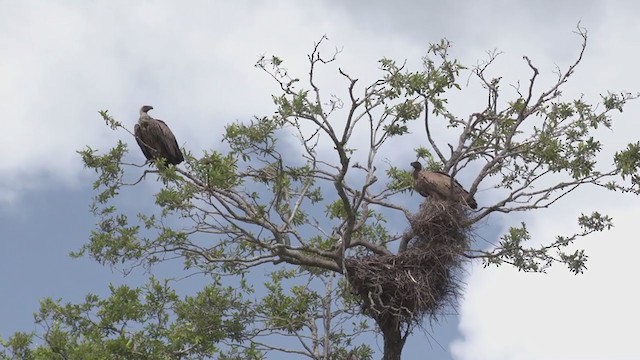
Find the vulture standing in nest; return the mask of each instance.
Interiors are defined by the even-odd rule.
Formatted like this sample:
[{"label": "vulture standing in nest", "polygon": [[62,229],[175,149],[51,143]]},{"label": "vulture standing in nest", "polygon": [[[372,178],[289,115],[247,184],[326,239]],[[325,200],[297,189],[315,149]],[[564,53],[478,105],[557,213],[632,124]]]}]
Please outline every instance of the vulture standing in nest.
[{"label": "vulture standing in nest", "polygon": [[166,124],[162,121],[151,117],[147,112],[154,107],[147,105],[143,105],[140,110],[140,118],[134,129],[135,138],[147,160],[153,161],[164,157],[166,164],[177,165],[183,161],[185,161],[174,135]]},{"label": "vulture standing in nest", "polygon": [[447,173],[422,170],[422,165],[418,161],[410,163],[414,170],[413,174],[414,180],[414,189],[422,196],[437,200],[455,201],[466,205],[473,209],[477,209],[477,203],[473,197],[454,179]]}]

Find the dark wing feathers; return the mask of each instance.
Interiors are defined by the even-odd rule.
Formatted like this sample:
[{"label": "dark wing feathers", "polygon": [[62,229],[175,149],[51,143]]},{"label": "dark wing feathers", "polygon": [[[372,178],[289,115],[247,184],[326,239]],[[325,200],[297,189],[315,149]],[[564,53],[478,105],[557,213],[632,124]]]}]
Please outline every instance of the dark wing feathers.
[{"label": "dark wing feathers", "polygon": [[464,199],[469,207],[472,209],[477,209],[478,205],[474,197],[469,195],[467,191],[465,189],[465,195]]},{"label": "dark wing feathers", "polygon": [[180,150],[175,137],[167,125],[161,120],[151,118],[141,124],[136,124],[134,128],[134,133],[137,141],[143,153],[148,160],[153,160],[159,158],[165,158],[167,163],[176,165],[185,160]]},{"label": "dark wing feathers", "polygon": [[157,122],[157,127],[162,138],[163,153],[166,157],[168,162],[172,164],[176,165],[185,160],[180,150],[176,139],[174,135],[166,123],[161,120],[155,119]]},{"label": "dark wing feathers", "polygon": [[143,132],[142,126],[138,124],[135,124],[134,129],[134,133],[136,141],[140,147],[147,160],[151,160],[153,159],[153,155],[152,150],[146,145],[148,140],[145,135],[148,133],[144,131]]}]

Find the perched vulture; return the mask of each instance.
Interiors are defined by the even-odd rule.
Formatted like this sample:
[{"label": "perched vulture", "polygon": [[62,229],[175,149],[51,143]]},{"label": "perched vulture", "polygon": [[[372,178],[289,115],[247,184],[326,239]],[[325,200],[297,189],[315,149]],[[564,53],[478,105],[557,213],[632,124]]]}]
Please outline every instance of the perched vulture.
[{"label": "perched vulture", "polygon": [[438,200],[448,200],[462,203],[473,209],[477,209],[477,204],[474,198],[454,179],[448,174],[441,172],[435,172],[426,170],[422,170],[422,165],[418,161],[410,163],[414,170],[413,174],[414,180],[414,189],[422,196]]},{"label": "perched vulture", "polygon": [[180,150],[175,137],[167,125],[162,121],[151,117],[147,112],[154,107],[145,104],[140,110],[140,118],[134,129],[135,138],[147,160],[152,161],[164,157],[166,164],[177,165],[185,160]]}]

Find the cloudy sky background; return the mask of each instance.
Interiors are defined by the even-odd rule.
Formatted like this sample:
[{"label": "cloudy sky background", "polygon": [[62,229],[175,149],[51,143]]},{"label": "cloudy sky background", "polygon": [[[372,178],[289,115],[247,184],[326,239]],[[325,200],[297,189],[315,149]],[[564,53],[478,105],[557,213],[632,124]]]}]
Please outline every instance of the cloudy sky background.
[{"label": "cloudy sky background", "polygon": [[[273,81],[252,66],[260,55],[278,54],[293,73],[304,74],[306,54],[323,33],[331,39],[330,45],[343,48],[338,65],[362,80],[375,78],[378,59],[384,56],[417,65],[428,43],[446,37],[454,42],[453,54],[470,67],[494,47],[504,52],[492,72],[506,83],[530,78],[521,56],[528,55],[550,82],[555,64],[566,69],[579,50],[579,38],[572,33],[578,21],[589,30],[589,44],[584,60],[564,94],[593,100],[606,91],[640,91],[640,75],[637,68],[640,6],[629,1],[536,1],[498,1],[437,3],[402,1],[301,2],[281,1],[189,2],[189,6],[167,1],[128,2],[122,1],[81,3],[71,1],[23,2],[0,1],[0,240],[0,336],[6,337],[16,330],[33,330],[32,315],[44,295],[79,302],[87,292],[104,293],[108,282],[121,283],[121,276],[86,259],[71,260],[66,255],[85,241],[95,220],[88,213],[93,175],[84,169],[75,151],[87,145],[104,150],[125,133],[112,133],[98,117],[97,110],[108,109],[115,118],[130,125],[137,119],[137,110],[142,103],[155,105],[154,115],[169,122],[180,143],[195,151],[216,146],[223,124],[273,112],[270,94],[278,91]],[[547,241],[557,234],[571,234],[577,216],[600,208],[614,217],[616,229],[579,242],[590,256],[587,273],[576,277],[558,266],[545,275],[520,273],[507,267],[484,269],[480,266],[470,267],[459,316],[433,329],[433,336],[418,332],[408,342],[405,359],[477,359],[618,359],[640,358],[637,342],[640,297],[635,281],[635,257],[640,251],[634,226],[640,212],[638,199],[592,189],[575,194],[548,211],[491,220],[477,231],[485,236],[525,218],[536,241]],[[604,137],[607,154],[640,137],[639,104],[633,104],[615,118],[614,132],[598,132]],[[453,103],[455,113],[465,117],[484,103],[486,97],[470,87]],[[337,93],[340,78],[324,80]],[[491,193],[483,192],[479,198],[489,202]],[[384,154],[390,158],[402,158],[402,154]]]}]

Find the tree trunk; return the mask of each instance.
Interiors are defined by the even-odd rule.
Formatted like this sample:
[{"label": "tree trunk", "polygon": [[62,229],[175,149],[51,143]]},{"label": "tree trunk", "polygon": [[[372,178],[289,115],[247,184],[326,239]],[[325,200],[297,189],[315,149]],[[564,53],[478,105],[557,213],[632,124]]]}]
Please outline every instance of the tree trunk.
[{"label": "tree trunk", "polygon": [[383,350],[384,352],[382,360],[401,360],[401,355],[403,347],[405,343],[406,337],[403,337],[400,328],[400,324],[397,318],[391,316],[385,315],[376,320],[383,334],[384,347]]}]

